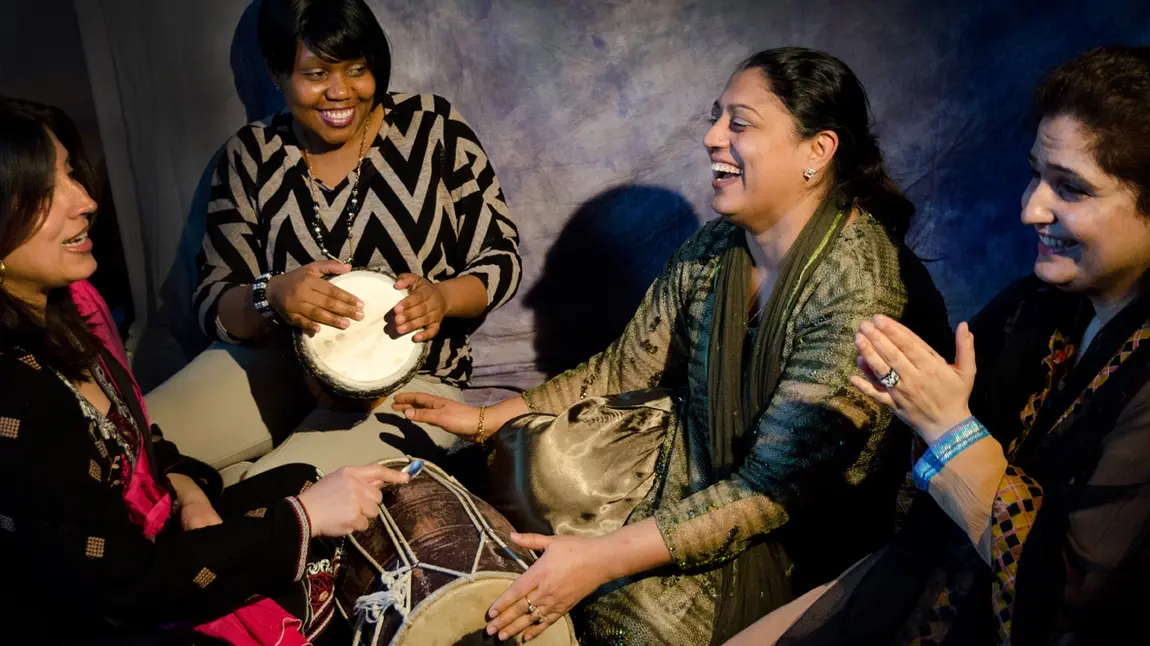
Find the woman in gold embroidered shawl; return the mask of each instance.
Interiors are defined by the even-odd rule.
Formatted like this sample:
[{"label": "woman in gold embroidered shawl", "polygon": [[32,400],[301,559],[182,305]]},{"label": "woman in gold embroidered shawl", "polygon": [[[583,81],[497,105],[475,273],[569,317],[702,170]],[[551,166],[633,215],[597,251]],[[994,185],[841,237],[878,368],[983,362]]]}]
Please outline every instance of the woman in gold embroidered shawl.
[{"label": "woman in gold embroidered shawl", "polygon": [[721,643],[769,610],[833,576],[888,536],[905,455],[891,453],[909,437],[895,431],[890,414],[851,386],[849,376],[856,373],[854,338],[859,321],[880,312],[902,321],[929,338],[949,339],[942,301],[922,266],[900,241],[914,209],[889,178],[870,127],[867,99],[858,78],[840,61],[822,52],[788,47],[760,52],[740,65],[711,111],[713,123],[704,140],[713,173],[713,207],[720,215],[686,242],[656,281],[620,339],[587,362],[520,396],[481,410],[423,394],[399,395],[395,409],[463,436],[497,443],[491,475],[518,498],[517,524],[553,535],[518,534],[519,543],[545,553],[490,609],[489,634],[534,636],[574,607],[583,643],[684,644]]}]

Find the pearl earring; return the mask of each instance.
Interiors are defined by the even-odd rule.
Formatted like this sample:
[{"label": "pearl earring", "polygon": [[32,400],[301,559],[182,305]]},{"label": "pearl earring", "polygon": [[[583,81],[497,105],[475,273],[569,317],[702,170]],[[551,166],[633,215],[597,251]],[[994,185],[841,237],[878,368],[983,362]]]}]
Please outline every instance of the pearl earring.
[{"label": "pearl earring", "polygon": [[803,174],[804,178],[809,181],[813,178],[816,172],[813,168],[807,168]]}]

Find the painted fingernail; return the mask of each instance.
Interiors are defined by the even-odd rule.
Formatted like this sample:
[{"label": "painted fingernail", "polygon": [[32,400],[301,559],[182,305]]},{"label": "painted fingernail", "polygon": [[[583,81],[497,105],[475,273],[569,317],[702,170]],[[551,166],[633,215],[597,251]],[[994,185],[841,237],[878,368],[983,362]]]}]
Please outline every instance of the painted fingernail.
[{"label": "painted fingernail", "polygon": [[364,312],[361,310],[357,310],[357,311],[354,316],[357,321],[362,320],[364,317]]}]

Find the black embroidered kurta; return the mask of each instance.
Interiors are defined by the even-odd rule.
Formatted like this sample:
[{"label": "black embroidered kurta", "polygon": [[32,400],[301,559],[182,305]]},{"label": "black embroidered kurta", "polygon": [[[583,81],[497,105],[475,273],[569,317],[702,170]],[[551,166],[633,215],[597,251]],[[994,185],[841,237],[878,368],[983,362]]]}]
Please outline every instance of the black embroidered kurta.
[{"label": "black embroidered kurta", "polygon": [[[307,571],[323,550],[311,539],[306,517],[294,496],[311,481],[296,477],[300,468],[308,468],[314,481],[315,469],[291,464],[292,478],[272,472],[264,483],[293,481],[296,490],[253,495],[261,483],[244,484],[243,501],[263,500],[240,509],[227,503],[231,489],[222,498],[219,474],[206,465],[184,456],[153,427],[132,443],[110,438],[86,412],[63,378],[32,355],[10,347],[0,352],[0,531],[0,548],[9,578],[2,599],[5,616],[17,618],[53,643],[71,636],[121,635],[173,625],[189,627],[224,615],[257,595],[281,597],[285,590],[294,590],[288,597],[311,596]],[[167,488],[166,473],[182,473],[197,481],[225,521],[219,525],[185,533],[180,527],[178,504],[173,493],[173,513],[160,533],[150,540],[131,518],[123,496],[127,473],[143,451],[158,483]],[[323,605],[312,600],[280,603],[303,619],[305,628],[321,629],[331,617],[330,589]],[[115,384],[140,429],[143,416],[124,369],[107,354],[108,379]]]},{"label": "black embroidered kurta", "polygon": [[[352,258],[352,266],[383,269],[395,274],[411,272],[436,282],[464,275],[477,276],[486,287],[489,310],[510,301],[521,283],[518,235],[493,168],[473,129],[442,96],[391,94],[385,103],[384,123],[365,155],[359,186],[359,207],[348,230],[353,174],[334,187],[319,185],[325,203],[320,203],[324,248],[341,259]],[[314,200],[307,177],[308,170],[292,128],[292,116],[286,112],[244,127],[226,143],[213,177],[204,242],[198,258],[199,283],[193,300],[201,328],[212,338],[235,342],[217,323],[219,300],[227,288],[248,284],[266,271],[284,272],[325,258],[311,230]],[[468,383],[472,368],[468,337],[476,321],[445,318],[422,370],[456,386]]]}]

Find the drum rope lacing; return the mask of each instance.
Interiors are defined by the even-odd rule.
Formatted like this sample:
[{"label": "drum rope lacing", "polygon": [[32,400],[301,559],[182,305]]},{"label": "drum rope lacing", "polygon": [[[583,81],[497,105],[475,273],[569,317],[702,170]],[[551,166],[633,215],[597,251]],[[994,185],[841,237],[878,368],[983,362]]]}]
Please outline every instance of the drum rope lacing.
[{"label": "drum rope lacing", "polygon": [[348,537],[379,573],[381,589],[376,592],[359,597],[355,602],[354,611],[357,617],[354,643],[359,643],[364,624],[375,624],[376,640],[383,626],[380,620],[388,609],[394,609],[405,619],[411,611],[411,574],[417,568],[438,572],[473,581],[484,549],[489,547],[488,542],[494,542],[525,571],[530,567],[509,548],[490,525],[470,495],[457,480],[444,472],[438,467],[429,463],[423,470],[457,498],[472,522],[480,531],[480,541],[472,567],[469,573],[421,562],[386,507],[380,505],[380,521],[396,548],[403,565],[397,571],[386,571],[352,536]]}]

